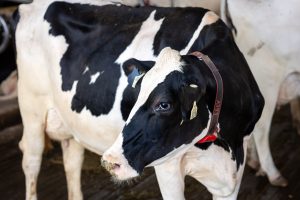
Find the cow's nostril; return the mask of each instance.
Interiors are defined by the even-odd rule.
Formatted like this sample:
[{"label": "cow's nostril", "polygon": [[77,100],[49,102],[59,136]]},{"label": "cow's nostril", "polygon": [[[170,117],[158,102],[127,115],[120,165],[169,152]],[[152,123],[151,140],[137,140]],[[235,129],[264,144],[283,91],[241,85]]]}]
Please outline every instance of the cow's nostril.
[{"label": "cow's nostril", "polygon": [[119,169],[121,166],[121,164],[116,163],[112,163],[107,161],[103,159],[101,159],[101,164],[107,171],[111,172],[113,170]]},{"label": "cow's nostril", "polygon": [[113,169],[111,170],[119,169],[121,165],[116,163],[113,163],[111,167]]}]

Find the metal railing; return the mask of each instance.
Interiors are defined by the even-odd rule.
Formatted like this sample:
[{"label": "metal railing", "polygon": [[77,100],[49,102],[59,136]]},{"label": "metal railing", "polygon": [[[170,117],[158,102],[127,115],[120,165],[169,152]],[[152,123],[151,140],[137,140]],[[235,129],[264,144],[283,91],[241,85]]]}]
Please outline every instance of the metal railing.
[{"label": "metal railing", "polygon": [[0,54],[5,51],[5,50],[7,47],[9,43],[10,37],[10,30],[7,23],[6,22],[2,16],[0,16],[0,39],[1,37],[0,44]]}]

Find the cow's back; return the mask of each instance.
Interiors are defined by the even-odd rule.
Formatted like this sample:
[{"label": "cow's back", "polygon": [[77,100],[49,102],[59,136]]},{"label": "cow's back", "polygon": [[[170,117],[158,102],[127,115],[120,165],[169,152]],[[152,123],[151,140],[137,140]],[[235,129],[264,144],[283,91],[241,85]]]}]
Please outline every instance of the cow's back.
[{"label": "cow's back", "polygon": [[[246,56],[253,57],[255,53],[261,49],[264,50],[264,48],[271,53],[275,60],[281,64],[282,66],[290,71],[295,70],[300,71],[300,67],[299,65],[300,61],[299,57],[300,49],[299,45],[300,40],[299,29],[300,25],[297,20],[300,16],[299,10],[300,4],[298,1],[292,1],[284,4],[279,0],[274,0],[259,2],[260,3],[248,1],[230,0],[228,3],[230,14],[234,24],[237,28],[237,42],[245,52]],[[252,40],[252,49],[243,49],[243,40],[247,40]]]}]

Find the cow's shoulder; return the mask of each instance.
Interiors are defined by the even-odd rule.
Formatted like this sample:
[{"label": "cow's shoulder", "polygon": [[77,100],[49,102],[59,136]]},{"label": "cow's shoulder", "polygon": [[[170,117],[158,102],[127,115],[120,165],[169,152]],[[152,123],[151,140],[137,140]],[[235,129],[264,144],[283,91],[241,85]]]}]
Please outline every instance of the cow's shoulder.
[{"label": "cow's shoulder", "polygon": [[[64,37],[68,46],[66,51],[60,61],[60,71],[62,78],[62,91],[71,91],[75,86],[75,93],[72,99],[72,110],[79,113],[85,108],[96,116],[109,113],[115,103],[119,81],[121,76],[120,63],[115,62],[120,55],[132,41],[146,17],[139,16],[134,20],[130,21],[131,12],[133,8],[124,6],[110,5],[97,6],[95,5],[60,2],[54,2],[48,8],[45,14],[44,18],[50,25],[49,35],[55,37],[62,36]],[[129,24],[134,24],[131,26],[125,27]]]}]

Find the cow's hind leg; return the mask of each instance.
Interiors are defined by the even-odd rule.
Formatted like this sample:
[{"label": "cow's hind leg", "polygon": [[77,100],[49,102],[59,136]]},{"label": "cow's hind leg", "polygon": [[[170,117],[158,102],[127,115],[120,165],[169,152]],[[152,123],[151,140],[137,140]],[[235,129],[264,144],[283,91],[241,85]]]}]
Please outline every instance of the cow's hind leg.
[{"label": "cow's hind leg", "polygon": [[26,97],[24,97],[21,102],[19,100],[21,114],[24,127],[22,139],[19,144],[20,148],[23,152],[23,156],[22,165],[25,176],[26,188],[26,200],[33,200],[37,199],[37,192],[36,190],[37,180],[40,169],[42,159],[42,155],[44,148],[44,139],[45,135],[44,131],[45,127],[45,112],[43,112],[41,108],[38,110],[33,108],[36,106],[39,107],[39,105],[34,102],[30,101],[25,101]]},{"label": "cow's hind leg", "polygon": [[[275,103],[272,104],[270,99],[266,104],[261,118],[256,125],[255,130],[254,128],[253,134],[258,154],[261,167],[261,174],[267,174],[268,177],[271,184],[275,186],[279,186],[283,187],[287,186],[288,183],[286,179],[284,178],[276,167],[273,160],[270,149],[269,142],[269,133],[273,112],[275,109]],[[266,99],[269,96],[265,96]]]},{"label": "cow's hind leg", "polygon": [[249,166],[253,169],[257,171],[260,170],[260,164],[256,148],[255,143],[253,136],[254,135],[252,135],[249,140],[248,144],[247,155],[247,162],[248,166]]},{"label": "cow's hind leg", "polygon": [[295,99],[290,102],[291,114],[292,114],[293,122],[294,127],[296,128],[299,135],[300,135],[300,99],[298,98],[299,99]]},{"label": "cow's hind leg", "polygon": [[63,140],[62,143],[63,156],[64,166],[66,174],[68,190],[68,199],[71,200],[82,200],[83,198],[81,188],[80,179],[81,175],[81,171],[84,155],[84,148],[73,139],[69,139],[67,140]]}]

